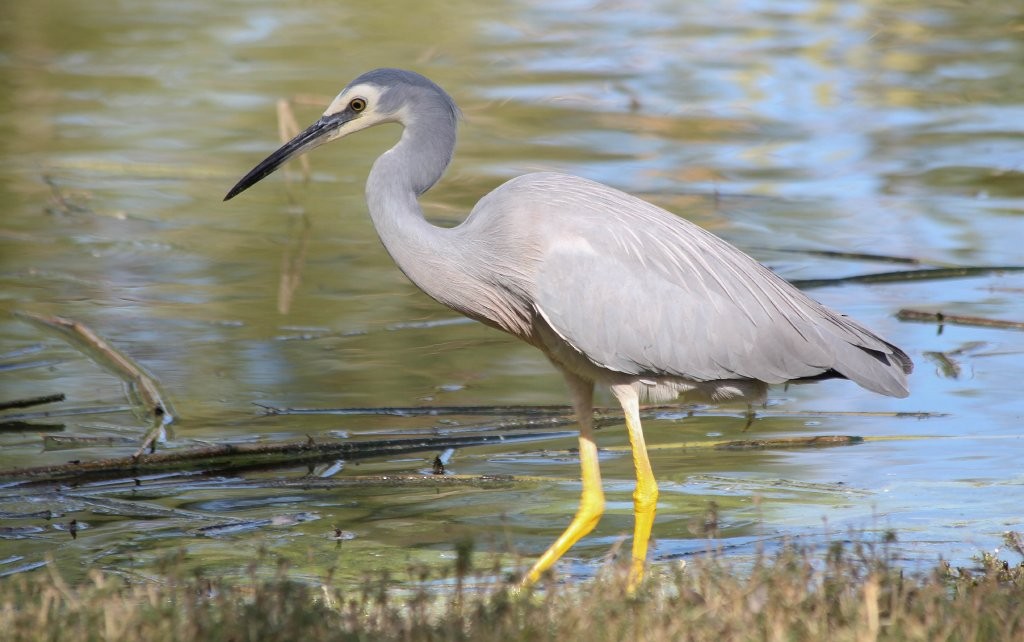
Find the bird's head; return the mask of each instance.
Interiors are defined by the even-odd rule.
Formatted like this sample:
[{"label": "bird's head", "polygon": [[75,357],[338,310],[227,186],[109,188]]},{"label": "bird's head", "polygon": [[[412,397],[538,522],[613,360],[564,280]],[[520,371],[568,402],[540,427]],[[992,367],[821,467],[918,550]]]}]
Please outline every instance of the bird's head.
[{"label": "bird's head", "polygon": [[291,158],[329,142],[378,124],[396,122],[408,126],[427,113],[454,121],[459,118],[459,111],[452,99],[439,86],[420,74],[398,69],[382,68],[365,73],[346,86],[329,105],[320,119],[274,152],[255,167],[228,192],[223,200],[229,200],[267,176]]}]

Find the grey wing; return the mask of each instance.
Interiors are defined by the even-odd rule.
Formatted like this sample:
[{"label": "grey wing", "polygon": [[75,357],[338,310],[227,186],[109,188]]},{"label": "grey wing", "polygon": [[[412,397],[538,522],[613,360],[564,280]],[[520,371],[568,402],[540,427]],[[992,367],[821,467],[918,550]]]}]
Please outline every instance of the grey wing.
[{"label": "grey wing", "polygon": [[560,337],[595,364],[614,371],[644,376],[676,376],[698,381],[749,379],[779,383],[834,371],[873,391],[893,396],[907,396],[906,375],[912,366],[908,357],[897,348],[843,316],[815,302],[744,253],[701,228],[645,202],[590,181],[571,185],[587,192],[585,202],[601,204],[583,213],[577,212],[563,225],[539,262],[534,295],[534,307]]}]

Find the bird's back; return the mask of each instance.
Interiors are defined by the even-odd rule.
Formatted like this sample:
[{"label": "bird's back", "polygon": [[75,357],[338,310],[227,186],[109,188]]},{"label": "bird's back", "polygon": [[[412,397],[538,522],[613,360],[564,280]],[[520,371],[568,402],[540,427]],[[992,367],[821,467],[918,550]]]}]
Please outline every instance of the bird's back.
[{"label": "bird's back", "polygon": [[913,368],[908,355],[862,326],[816,302],[741,251],[702,228],[645,201],[605,185],[577,177],[553,173],[534,173],[511,180],[483,198],[462,226],[465,236],[485,245],[490,257],[489,270],[511,272],[505,280],[498,274],[494,280],[518,284],[511,295],[532,306],[539,320],[549,325],[559,338],[596,366],[626,375],[676,377],[700,382],[745,379],[774,383],[839,374],[883,395],[907,396],[906,375]]}]

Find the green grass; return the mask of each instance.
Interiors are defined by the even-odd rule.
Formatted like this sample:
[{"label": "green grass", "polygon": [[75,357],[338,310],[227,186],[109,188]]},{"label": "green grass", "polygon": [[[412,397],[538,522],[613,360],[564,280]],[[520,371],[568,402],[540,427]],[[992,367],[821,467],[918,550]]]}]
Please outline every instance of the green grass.
[{"label": "green grass", "polygon": [[[621,569],[609,567],[595,579],[580,583],[549,582],[534,590],[520,591],[503,582],[490,582],[470,570],[468,551],[456,565],[456,584],[434,584],[425,570],[413,570],[411,579],[402,582],[376,577],[353,589],[338,587],[328,578],[318,585],[289,580],[286,562],[254,564],[247,579],[230,581],[200,576],[180,577],[173,560],[159,580],[139,581],[96,570],[79,586],[70,586],[51,568],[0,580],[0,637],[9,641],[46,640],[246,641],[345,640],[530,640],[643,641],[696,640],[864,641],[869,640],[1024,640],[1024,565],[982,555],[973,571],[944,567],[912,576],[903,572],[890,556],[888,545],[834,544],[825,554],[794,546],[742,563],[711,555],[669,568],[659,566],[636,596],[627,596]],[[1008,548],[1024,557],[1019,535],[1007,535]]]}]

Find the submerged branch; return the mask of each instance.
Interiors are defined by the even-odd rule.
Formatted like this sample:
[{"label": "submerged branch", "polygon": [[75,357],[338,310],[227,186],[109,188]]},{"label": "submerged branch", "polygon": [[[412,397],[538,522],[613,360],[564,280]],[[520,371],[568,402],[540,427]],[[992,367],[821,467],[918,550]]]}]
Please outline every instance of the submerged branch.
[{"label": "submerged branch", "polygon": [[163,427],[174,420],[171,407],[164,401],[156,381],[128,356],[121,352],[83,323],[58,316],[47,316],[26,312],[16,312],[17,316],[42,327],[59,332],[63,337],[71,339],[72,345],[79,348],[88,356],[101,366],[117,375],[137,394],[145,408],[145,415]]},{"label": "submerged branch", "polygon": [[206,473],[310,464],[340,458],[352,460],[450,448],[558,437],[572,433],[563,431],[510,436],[500,435],[484,435],[469,437],[429,437],[425,438],[364,441],[344,441],[317,443],[311,440],[273,444],[226,444],[130,457],[114,458],[56,465],[0,470],[0,481],[15,482],[64,482],[101,478],[122,478],[162,472],[199,472]]},{"label": "submerged branch", "polygon": [[166,435],[165,424],[157,418],[147,430],[139,446],[133,455],[134,459],[139,457],[148,450],[151,453],[155,452],[157,441],[166,441]]},{"label": "submerged branch", "polygon": [[774,247],[764,247],[755,249],[772,252],[800,254],[840,260],[848,260],[897,264],[920,265],[936,265],[931,261],[923,261],[917,258],[867,253],[796,248]]},{"label": "submerged branch", "polygon": [[720,450],[755,450],[801,448],[820,448],[860,444],[864,442],[864,438],[859,436],[835,435],[780,438],[749,440],[734,440],[715,444],[712,448]]},{"label": "submerged branch", "polygon": [[816,279],[800,279],[790,280],[791,284],[800,289],[809,289],[855,283],[885,283],[906,282],[930,280],[940,280],[996,274],[1003,272],[1019,272],[1024,271],[1024,266],[968,266],[966,267],[949,267],[933,268],[855,275],[843,277]]},{"label": "submerged branch", "polygon": [[[312,227],[308,216],[303,212],[300,217],[301,229],[297,235],[293,232],[295,217],[290,217],[289,222],[289,238],[282,254],[281,265],[281,272],[279,281],[277,307],[279,314],[285,315],[289,313],[294,296],[301,283],[309,247],[309,241]],[[305,155],[300,159],[307,159]]]},{"label": "submerged branch", "polygon": [[[674,450],[764,450],[807,448],[819,448],[854,445],[865,442],[865,438],[859,436],[839,435],[819,435],[815,436],[773,438],[763,439],[737,440],[716,440],[679,442],[648,444],[647,449],[651,451]],[[631,452],[631,446],[613,446],[600,448],[602,451],[617,452]]]},{"label": "submerged branch", "polygon": [[986,318],[982,317],[961,315],[948,315],[941,312],[930,312],[907,309],[901,309],[896,315],[899,320],[934,323],[940,326],[947,325],[955,325],[1024,330],[1024,322]]},{"label": "submerged branch", "polygon": [[40,343],[30,345],[8,351],[0,355],[0,362],[7,361],[13,359],[40,352],[45,349],[45,344]]},{"label": "submerged branch", "polygon": [[315,408],[284,408],[256,403],[264,415],[310,415],[363,416],[394,416],[407,417],[453,415],[473,415],[496,416],[508,415],[531,416],[558,416],[572,414],[572,408],[568,406],[503,406],[499,405],[489,406],[433,406],[411,407],[385,407]]},{"label": "submerged branch", "polygon": [[69,199],[53,177],[47,174],[43,174],[42,180],[51,189],[51,200],[55,207],[57,212],[67,215],[84,213],[85,214],[94,214],[92,210]]},{"label": "submerged branch", "polygon": [[[276,110],[278,129],[279,141],[282,145],[295,137],[301,130],[292,108],[291,103],[288,99],[280,98],[276,104]],[[298,159],[303,181],[308,182],[311,172],[310,161],[308,155],[300,155]],[[284,169],[287,182],[291,181],[291,171],[287,165]]]},{"label": "submerged branch", "polygon": [[[227,480],[214,477],[202,479],[189,478],[186,483],[190,489],[211,489],[229,487],[234,490],[241,489],[272,489],[295,488],[306,490],[324,490],[360,487],[458,486],[485,487],[489,486],[506,487],[541,481],[553,481],[536,477],[504,474],[463,475],[447,473],[441,475],[417,473],[394,473],[390,474],[355,474],[329,478],[313,476],[291,477],[257,477]],[[99,486],[77,488],[63,493],[65,497],[80,499],[87,497],[101,497],[120,486],[103,484]],[[170,486],[175,487],[183,482],[179,479],[170,478],[151,481],[145,485],[151,490]]]},{"label": "submerged branch", "polygon": [[[475,434],[496,432],[503,433],[535,431],[548,431],[576,424],[575,416],[553,416],[527,417],[523,419],[477,423],[462,423],[422,428],[366,430],[359,433],[362,437],[385,435],[426,436],[447,436],[463,433]],[[600,427],[606,423],[621,423],[621,418],[599,414],[595,417],[595,426]]]},{"label": "submerged branch", "polygon": [[124,405],[119,405],[115,406],[103,406],[72,408],[64,408],[56,410],[34,412],[5,415],[2,418],[4,422],[21,422],[72,416],[98,414],[118,413],[131,411],[133,407]]},{"label": "submerged branch", "polygon": [[25,408],[64,401],[67,396],[63,393],[53,394],[21,399],[0,402],[0,410],[4,410]]},{"label": "submerged branch", "polygon": [[[472,416],[572,417],[573,411],[570,406],[549,405],[543,406],[441,406],[383,407],[303,408],[284,408],[256,403],[264,416],[279,415],[391,416],[408,417],[465,415]],[[883,417],[923,419],[941,417],[946,414],[923,411],[845,411],[772,409],[755,413],[757,417],[772,416],[825,417]],[[664,404],[641,407],[641,419],[665,419],[669,415],[702,416],[738,416],[745,413],[740,410],[721,409],[692,404]],[[595,417],[599,419],[621,418],[621,410],[617,408],[595,408]],[[528,420],[496,424],[507,427],[531,427],[533,422]]]}]

